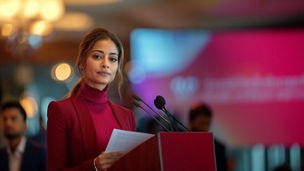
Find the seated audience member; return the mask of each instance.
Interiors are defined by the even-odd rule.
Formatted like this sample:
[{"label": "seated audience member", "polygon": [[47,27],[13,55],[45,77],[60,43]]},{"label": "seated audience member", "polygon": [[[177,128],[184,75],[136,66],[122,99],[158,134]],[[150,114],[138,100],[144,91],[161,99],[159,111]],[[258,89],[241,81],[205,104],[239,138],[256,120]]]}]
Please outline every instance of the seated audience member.
[{"label": "seated audience member", "polygon": [[37,143],[31,141],[26,138],[24,134],[27,127],[26,120],[26,113],[22,106],[17,102],[7,102],[2,105],[0,111],[0,116],[2,124],[2,128],[1,130],[7,141],[7,147],[0,150],[0,171],[41,171],[46,170],[46,156],[45,151],[41,145]]},{"label": "seated audience member", "polygon": [[[4,147],[5,145],[4,137],[1,130],[0,133],[0,149]],[[0,119],[0,129],[2,125],[1,120]]]},{"label": "seated audience member", "polygon": [[[209,106],[203,103],[199,103],[201,104],[194,105],[191,109],[189,113],[189,122],[190,130],[193,131],[202,131],[204,132],[209,131],[212,119],[212,112]],[[216,162],[217,171],[226,171],[227,169],[226,153],[226,149],[224,145],[218,141],[219,140],[214,139]]]}]

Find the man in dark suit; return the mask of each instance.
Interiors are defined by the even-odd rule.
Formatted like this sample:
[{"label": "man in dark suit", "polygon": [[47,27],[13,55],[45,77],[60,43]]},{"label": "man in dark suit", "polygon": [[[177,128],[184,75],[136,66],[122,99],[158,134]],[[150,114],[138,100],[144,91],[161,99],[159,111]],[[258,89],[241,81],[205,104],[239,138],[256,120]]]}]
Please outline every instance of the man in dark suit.
[{"label": "man in dark suit", "polygon": [[0,171],[42,171],[46,170],[46,156],[45,151],[41,145],[37,143],[31,141],[27,139],[24,135],[24,133],[27,127],[26,122],[26,113],[22,106],[17,102],[7,102],[2,105],[0,111],[0,117],[3,125],[1,130],[3,133],[7,141],[7,147],[0,150]]},{"label": "man in dark suit", "polygon": [[[0,149],[4,147],[5,145],[4,137],[2,133],[2,131],[0,131]],[[0,119],[0,121],[0,129],[2,124],[1,121]]]},{"label": "man in dark suit", "polygon": [[[190,130],[193,131],[202,131],[204,132],[209,131],[212,119],[212,112],[209,106],[203,103],[199,103],[199,104],[194,105],[191,109],[189,113],[189,118]],[[226,150],[225,146],[220,142],[218,140],[214,139],[215,154],[217,171],[226,171],[227,169]]]}]

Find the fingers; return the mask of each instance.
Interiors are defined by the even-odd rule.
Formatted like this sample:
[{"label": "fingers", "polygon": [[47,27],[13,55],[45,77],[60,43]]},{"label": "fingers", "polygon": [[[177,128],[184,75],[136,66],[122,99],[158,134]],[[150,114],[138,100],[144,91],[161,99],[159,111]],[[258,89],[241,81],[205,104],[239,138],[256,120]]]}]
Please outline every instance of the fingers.
[{"label": "fingers", "polygon": [[102,153],[98,156],[100,159],[108,158],[106,159],[113,158],[118,158],[121,154],[122,156],[122,152],[119,152],[105,153],[104,152]]},{"label": "fingers", "polygon": [[101,167],[104,171],[105,170],[109,168],[120,158],[117,158],[123,154],[120,152],[113,152],[111,153],[101,153],[97,158],[96,162],[98,163],[97,165]]},{"label": "fingers", "polygon": [[119,159],[113,158],[106,158],[99,160],[101,165],[107,165],[112,164],[118,160]]}]

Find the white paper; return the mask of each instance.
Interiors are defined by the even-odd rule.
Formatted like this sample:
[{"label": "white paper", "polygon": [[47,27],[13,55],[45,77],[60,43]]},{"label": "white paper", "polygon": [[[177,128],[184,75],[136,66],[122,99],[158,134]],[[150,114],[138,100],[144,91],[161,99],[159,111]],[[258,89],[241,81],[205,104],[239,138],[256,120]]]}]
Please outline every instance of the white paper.
[{"label": "white paper", "polygon": [[142,133],[138,132],[121,130],[117,129],[114,129],[111,136],[108,144],[106,148],[105,153],[116,152],[121,152],[123,153],[121,157],[123,156],[136,147],[141,144],[145,141],[149,139],[154,136],[154,134]]}]

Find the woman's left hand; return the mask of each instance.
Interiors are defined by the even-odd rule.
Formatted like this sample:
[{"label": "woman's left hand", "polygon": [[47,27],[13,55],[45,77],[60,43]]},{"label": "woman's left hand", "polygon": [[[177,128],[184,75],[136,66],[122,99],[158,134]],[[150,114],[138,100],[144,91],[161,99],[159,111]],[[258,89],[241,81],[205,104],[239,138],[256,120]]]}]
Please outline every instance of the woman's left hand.
[{"label": "woman's left hand", "polygon": [[112,166],[119,158],[118,157],[122,155],[122,152],[118,152],[106,153],[102,152],[100,155],[95,158],[95,164],[96,168],[100,171],[106,170]]}]

